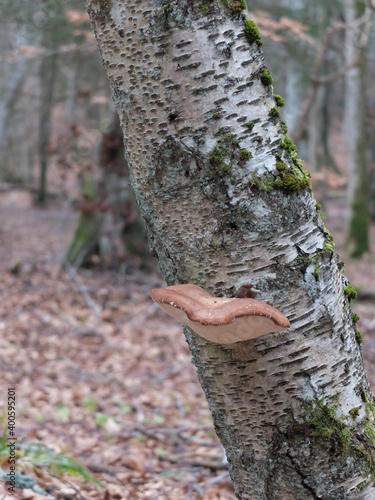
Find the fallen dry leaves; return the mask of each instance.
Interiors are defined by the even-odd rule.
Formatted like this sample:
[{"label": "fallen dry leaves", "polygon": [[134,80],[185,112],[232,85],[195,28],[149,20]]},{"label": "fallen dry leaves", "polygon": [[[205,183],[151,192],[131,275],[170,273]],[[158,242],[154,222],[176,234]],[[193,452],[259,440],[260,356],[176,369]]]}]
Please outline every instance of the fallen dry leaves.
[{"label": "fallen dry leaves", "polygon": [[[19,443],[36,441],[55,451],[77,459],[102,483],[103,489],[76,477],[52,475],[42,469],[32,472],[39,486],[57,499],[81,498],[92,499],[234,499],[233,490],[223,463],[223,454],[213,429],[207,404],[190,360],[190,355],[180,327],[158,310],[147,294],[150,289],[163,284],[158,274],[144,274],[130,267],[125,275],[94,269],[81,271],[78,279],[97,307],[89,307],[80,287],[58,263],[69,241],[76,221],[73,215],[62,215],[59,205],[42,211],[25,202],[25,194],[21,192],[17,208],[17,195],[12,194],[12,204],[0,202],[2,224],[0,234],[0,347],[1,412],[4,408],[8,387],[15,386],[17,394],[17,434]],[[17,491],[16,498],[34,499],[47,498],[29,488]],[[0,494],[7,494],[1,481]]]}]

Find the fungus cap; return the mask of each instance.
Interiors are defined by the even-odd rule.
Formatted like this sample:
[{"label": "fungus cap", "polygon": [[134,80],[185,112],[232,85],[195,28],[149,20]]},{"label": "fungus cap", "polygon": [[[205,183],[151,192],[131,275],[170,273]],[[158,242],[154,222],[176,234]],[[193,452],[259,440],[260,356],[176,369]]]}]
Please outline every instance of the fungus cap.
[{"label": "fungus cap", "polygon": [[154,289],[150,291],[151,297],[166,313],[185,324],[201,337],[219,344],[228,344],[256,338],[265,334],[275,332],[281,332],[290,327],[288,319],[278,310],[258,300],[247,298],[220,298],[214,297],[196,285],[186,284],[184,285],[175,285],[161,289]]}]

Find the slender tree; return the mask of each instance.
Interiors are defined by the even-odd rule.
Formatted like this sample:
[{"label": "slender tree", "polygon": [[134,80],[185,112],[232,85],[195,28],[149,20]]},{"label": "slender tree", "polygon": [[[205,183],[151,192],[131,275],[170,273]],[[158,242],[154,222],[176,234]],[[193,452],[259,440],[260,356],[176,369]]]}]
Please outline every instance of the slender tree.
[{"label": "slender tree", "polygon": [[6,91],[4,96],[0,103],[0,165],[2,170],[5,171],[5,167],[4,163],[6,163],[5,152],[7,138],[9,137],[9,123],[12,112],[14,112],[14,106],[18,99],[25,80],[29,64],[27,60],[23,59],[16,64],[7,85]]},{"label": "slender tree", "polygon": [[52,123],[52,112],[54,88],[57,72],[57,56],[43,58],[40,73],[41,89],[41,106],[39,126],[39,145],[40,167],[39,183],[38,202],[44,204],[46,200],[47,190],[47,175],[49,159],[49,151]]},{"label": "slender tree", "polygon": [[39,143],[40,170],[39,175],[39,183],[38,202],[44,204],[46,200],[47,188],[48,169],[50,161],[50,140],[52,135],[53,123],[53,106],[56,100],[55,94],[60,81],[59,76],[59,67],[57,63],[60,51],[67,40],[75,39],[76,42],[75,51],[79,50],[79,46],[83,41],[81,35],[74,33],[74,25],[69,19],[66,14],[69,6],[73,7],[77,0],[68,0],[65,2],[51,2],[48,0],[41,0],[33,6],[33,14],[34,18],[40,25],[40,30],[42,33],[42,40],[41,44],[45,49],[45,53],[41,63],[40,72],[40,90]]},{"label": "slender tree", "polygon": [[[345,76],[345,98],[344,129],[347,146],[347,158],[348,184],[347,195],[349,220],[348,229],[348,239],[354,257],[360,257],[369,250],[369,236],[370,214],[369,198],[370,178],[367,166],[366,148],[367,100],[366,77],[367,73],[366,54],[362,49],[359,56],[359,64],[349,69]],[[366,3],[352,0],[347,0],[345,8],[346,21],[349,27],[346,31],[345,48],[347,60],[351,60],[358,49],[358,42],[360,38],[361,30],[352,25],[356,18],[363,14]]]},{"label": "slender tree", "polygon": [[309,178],[279,116],[280,97],[273,94],[272,78],[264,64],[261,39],[255,23],[245,17],[245,1],[217,0],[87,0],[87,6],[122,124],[128,160],[139,205],[148,228],[150,242],[168,284],[193,283],[218,296],[228,296],[245,284],[253,284],[260,292],[258,297],[281,310],[289,319],[292,327],[283,334],[270,334],[254,340],[224,346],[206,341],[185,328],[185,333],[202,386],[208,400],[217,433],[226,450],[237,498],[260,500],[374,498],[372,479],[375,472],[375,410],[361,354],[361,338],[348,303],[357,295],[342,274],[331,237],[323,223],[311,191]]}]

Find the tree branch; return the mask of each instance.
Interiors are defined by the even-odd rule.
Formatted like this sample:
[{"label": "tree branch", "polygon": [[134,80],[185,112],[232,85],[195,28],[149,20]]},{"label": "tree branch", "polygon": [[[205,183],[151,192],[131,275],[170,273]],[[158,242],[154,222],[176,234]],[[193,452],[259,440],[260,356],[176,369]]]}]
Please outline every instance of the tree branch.
[{"label": "tree branch", "polygon": [[[322,42],[315,59],[311,80],[311,86],[293,134],[292,134],[296,142],[300,140],[304,132],[309,114],[312,106],[315,101],[318,90],[321,85],[327,85],[338,79],[342,78],[352,68],[358,65],[363,51],[368,43],[372,26],[375,0],[369,0],[370,4],[367,4],[365,14],[351,23],[338,23],[327,29]],[[357,52],[352,60],[347,63],[343,68],[335,72],[325,76],[319,76],[324,62],[326,53],[328,49],[331,38],[337,33],[342,30],[355,29],[363,26],[363,29],[359,37],[357,45]]]}]

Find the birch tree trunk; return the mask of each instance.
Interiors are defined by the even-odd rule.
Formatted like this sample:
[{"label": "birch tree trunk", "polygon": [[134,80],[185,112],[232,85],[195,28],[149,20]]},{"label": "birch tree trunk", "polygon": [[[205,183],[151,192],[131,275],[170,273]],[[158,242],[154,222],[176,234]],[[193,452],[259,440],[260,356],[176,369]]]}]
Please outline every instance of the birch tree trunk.
[{"label": "birch tree trunk", "polygon": [[356,295],[343,276],[330,234],[323,224],[310,189],[309,179],[279,117],[269,74],[265,69],[260,38],[255,25],[243,18],[242,1],[178,0],[169,2],[157,0],[87,0],[87,6],[122,124],[127,156],[138,201],[149,232],[150,243],[168,283],[194,283],[219,297],[233,294],[241,285],[251,283],[260,291],[258,298],[280,309],[291,321],[291,328],[283,334],[269,334],[258,339],[225,346],[206,341],[185,328],[185,333],[214,421],[216,431],[226,450],[230,472],[238,498],[260,500],[374,498],[374,407],[361,353],[361,336],[356,330],[348,300]]}]

